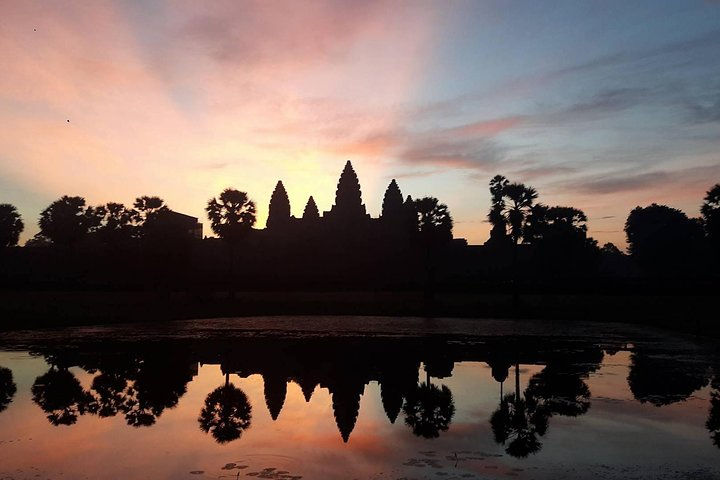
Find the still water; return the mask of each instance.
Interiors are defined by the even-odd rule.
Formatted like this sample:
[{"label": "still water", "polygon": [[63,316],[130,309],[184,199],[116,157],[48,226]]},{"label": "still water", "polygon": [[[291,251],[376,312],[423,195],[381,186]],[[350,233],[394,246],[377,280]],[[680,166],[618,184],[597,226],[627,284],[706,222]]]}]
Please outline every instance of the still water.
[{"label": "still water", "polygon": [[310,479],[637,478],[720,478],[720,365],[716,345],[672,334],[619,325],[572,323],[325,317],[287,317],[181,322],[157,325],[106,327],[0,334],[0,479],[200,479],[231,478]]}]

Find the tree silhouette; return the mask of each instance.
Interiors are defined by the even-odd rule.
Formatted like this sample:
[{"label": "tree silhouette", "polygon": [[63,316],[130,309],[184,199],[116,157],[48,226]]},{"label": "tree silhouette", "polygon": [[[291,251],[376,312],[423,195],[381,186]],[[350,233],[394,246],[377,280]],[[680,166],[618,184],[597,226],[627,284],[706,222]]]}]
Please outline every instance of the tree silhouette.
[{"label": "tree silhouette", "polygon": [[414,435],[429,439],[439,437],[440,433],[448,430],[455,412],[455,408],[452,394],[449,388],[443,385],[439,388],[428,381],[418,385],[407,393],[403,409],[406,425],[411,428]]},{"label": "tree silhouette", "polygon": [[523,458],[540,450],[543,446],[537,437],[544,435],[547,429],[547,415],[540,410],[532,398],[521,398],[514,394],[508,394],[501,400],[499,408],[491,416],[490,423],[496,443],[505,445],[505,452],[514,457]]},{"label": "tree silhouette", "polygon": [[668,356],[665,351],[657,351],[645,349],[636,349],[630,356],[631,363],[628,378],[628,384],[635,399],[643,403],[647,402],[658,407],[686,400],[694,392],[706,386],[709,381],[709,374],[705,369]]},{"label": "tree silhouette", "polygon": [[533,188],[520,183],[506,183],[502,189],[502,197],[504,204],[503,215],[510,228],[510,235],[514,244],[518,244],[523,239],[524,231],[524,227],[530,214],[534,202],[538,197],[537,191]]},{"label": "tree silhouette", "polygon": [[0,204],[0,248],[16,246],[20,235],[24,228],[24,225],[20,215],[17,211],[16,207],[10,204]]},{"label": "tree silhouette", "polygon": [[629,252],[636,261],[648,271],[655,273],[674,273],[686,271],[697,266],[695,259],[699,250],[699,242],[702,237],[702,232],[698,223],[688,218],[682,211],[663,205],[653,204],[644,208],[638,207],[631,211],[627,219],[625,226]]},{"label": "tree silhouette", "polygon": [[711,395],[711,406],[709,416],[706,424],[706,428],[710,433],[713,443],[716,447],[720,448],[720,392],[714,391]]},{"label": "tree silhouette", "polygon": [[278,181],[270,199],[269,210],[267,222],[267,229],[283,228],[290,223],[291,213],[289,198],[282,181]]},{"label": "tree silhouette", "polygon": [[218,198],[214,197],[208,201],[206,209],[211,225],[212,230],[219,236],[224,239],[234,242],[244,237],[251,229],[255,223],[256,219],[256,210],[254,202],[248,198],[248,194],[231,188],[227,188],[222,192]]},{"label": "tree silhouette", "polygon": [[47,418],[54,426],[65,425],[71,425],[77,422],[78,417],[88,412],[94,412],[95,404],[93,396],[82,388],[81,384],[71,372],[64,368],[51,367],[49,371],[36,379],[31,389],[33,401],[47,414]]},{"label": "tree silhouette", "polygon": [[305,221],[316,221],[320,219],[319,211],[313,196],[310,196],[304,209],[302,219]]},{"label": "tree silhouette", "polygon": [[97,406],[97,413],[99,417],[112,417],[120,413],[128,413],[131,409],[131,399],[134,394],[134,392],[129,384],[126,373],[121,372],[102,372],[93,379],[91,390],[96,392],[95,398],[95,402]]},{"label": "tree silhouette", "polygon": [[242,433],[250,427],[252,418],[252,408],[247,396],[242,390],[229,383],[229,373],[226,373],[225,384],[208,394],[198,419],[201,430],[206,433],[210,433],[215,440],[221,444],[228,443],[241,437]]},{"label": "tree silhouette", "polygon": [[75,244],[100,225],[105,210],[87,206],[84,198],[63,196],[41,212],[39,223],[41,235],[49,239],[55,244],[68,247]]},{"label": "tree silhouette", "polygon": [[425,197],[414,201],[414,205],[417,217],[418,232],[423,243],[427,245],[434,246],[444,243],[452,239],[452,235],[453,221],[446,205],[439,202],[438,198],[430,197]]},{"label": "tree silhouette", "polygon": [[134,235],[133,218],[136,213],[134,210],[126,208],[124,204],[113,202],[108,202],[100,211],[103,215],[102,223],[96,232],[104,242],[111,244],[117,244],[130,239]]},{"label": "tree silhouette", "polygon": [[163,199],[157,196],[140,196],[142,197],[137,197],[133,205],[135,210],[132,213],[134,222],[141,228],[139,232],[142,236],[142,230],[149,224],[156,220],[160,213],[169,210]]},{"label": "tree silhouette", "polygon": [[10,404],[17,390],[16,385],[13,380],[12,370],[0,366],[0,412],[4,411]]},{"label": "tree silhouette", "polygon": [[701,207],[701,212],[704,229],[707,236],[716,253],[720,251],[720,184],[716,184],[707,192]]},{"label": "tree silhouette", "polygon": [[492,227],[488,244],[495,245],[501,245],[506,243],[509,238],[507,234],[507,220],[504,215],[505,207],[504,191],[509,182],[503,175],[497,175],[490,180],[491,208],[488,214],[488,220]]}]

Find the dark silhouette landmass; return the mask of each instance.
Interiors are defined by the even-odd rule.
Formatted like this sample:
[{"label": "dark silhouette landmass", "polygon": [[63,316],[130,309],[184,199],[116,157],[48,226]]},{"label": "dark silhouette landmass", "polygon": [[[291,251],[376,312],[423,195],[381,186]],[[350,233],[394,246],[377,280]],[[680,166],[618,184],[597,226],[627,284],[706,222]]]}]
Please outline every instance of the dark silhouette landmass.
[{"label": "dark silhouette landmass", "polygon": [[[715,299],[720,273],[720,183],[709,190],[700,209],[701,218],[690,218],[678,209],[656,204],[632,209],[626,223],[628,254],[611,244],[601,246],[588,235],[588,218],[581,209],[541,204],[538,190],[498,175],[490,180],[490,237],[484,245],[468,245],[464,239],[453,238],[453,220],[448,207],[435,197],[405,198],[396,180],[391,181],[383,197],[381,216],[373,218],[367,213],[357,175],[348,160],[340,176],[333,206],[321,214],[312,196],[308,198],[301,218],[293,217],[286,186],[279,180],[271,196],[266,229],[255,229],[256,205],[247,192],[228,187],[205,206],[215,238],[203,238],[200,220],[172,210],[157,196],[139,196],[130,208],[115,202],[90,207],[81,196],[63,196],[40,213],[40,232],[23,247],[15,246],[23,224],[13,205],[0,204],[0,329],[64,324],[262,314],[333,313],[483,317],[581,317],[654,323],[709,335],[720,334],[720,325],[697,312],[717,310]],[[691,321],[678,321],[678,316],[691,317]]]}]

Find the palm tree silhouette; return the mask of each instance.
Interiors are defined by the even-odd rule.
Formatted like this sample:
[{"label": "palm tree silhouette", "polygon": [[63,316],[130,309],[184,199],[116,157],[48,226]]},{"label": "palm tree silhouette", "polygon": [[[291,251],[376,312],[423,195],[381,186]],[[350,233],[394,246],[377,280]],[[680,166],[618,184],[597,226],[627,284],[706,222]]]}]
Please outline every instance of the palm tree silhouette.
[{"label": "palm tree silhouette", "polygon": [[4,411],[12,401],[17,389],[16,385],[13,380],[12,370],[0,366],[0,412]]},{"label": "palm tree silhouette", "polygon": [[531,395],[526,394],[521,399],[519,387],[519,364],[515,364],[515,379],[516,389],[515,394],[506,394],[501,400],[498,408],[491,417],[490,423],[496,443],[505,445],[505,452],[515,457],[523,458],[540,450],[542,445],[538,438],[546,433],[548,425],[548,415]]},{"label": "palm tree silhouette", "polygon": [[201,430],[206,433],[210,433],[215,440],[221,444],[227,443],[237,439],[251,426],[252,408],[248,398],[244,392],[229,382],[229,373],[226,373],[224,385],[215,389],[206,398],[204,406],[198,418]]},{"label": "palm tree silhouette", "polygon": [[228,243],[230,260],[228,264],[231,287],[229,293],[234,296],[233,288],[235,275],[236,249],[238,244],[251,230],[256,220],[256,208],[254,202],[250,200],[246,192],[242,192],[228,187],[217,197],[209,200],[206,209],[213,232]]},{"label": "palm tree silhouette", "polygon": [[450,389],[444,385],[438,387],[432,384],[428,375],[427,380],[408,392],[403,407],[406,425],[411,428],[414,435],[426,438],[438,438],[440,433],[448,430],[455,412],[454,400]]}]

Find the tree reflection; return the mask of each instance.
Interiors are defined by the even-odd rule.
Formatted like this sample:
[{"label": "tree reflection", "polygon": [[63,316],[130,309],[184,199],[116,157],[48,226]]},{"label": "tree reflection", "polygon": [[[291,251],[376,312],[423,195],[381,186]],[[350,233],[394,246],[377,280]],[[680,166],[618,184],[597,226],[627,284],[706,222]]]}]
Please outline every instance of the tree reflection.
[{"label": "tree reflection", "polygon": [[0,412],[4,411],[10,404],[17,390],[16,386],[13,380],[12,370],[0,366]]},{"label": "tree reflection", "polygon": [[505,452],[513,456],[523,458],[540,450],[542,445],[537,436],[543,436],[547,430],[548,422],[548,416],[538,406],[532,397],[521,398],[513,394],[507,394],[501,401],[498,409],[491,416],[490,423],[496,442],[505,445]]},{"label": "tree reflection", "polygon": [[215,440],[221,444],[227,443],[240,438],[242,432],[250,427],[252,415],[251,416],[252,407],[245,393],[240,389],[229,383],[229,373],[226,373],[225,384],[211,392],[206,398],[204,406],[198,418],[201,430],[206,433],[210,433]]},{"label": "tree reflection", "polygon": [[429,379],[408,392],[403,408],[406,425],[411,428],[414,435],[426,438],[438,438],[440,433],[448,430],[455,412],[454,400],[450,389],[444,385],[440,387],[431,384]]},{"label": "tree reflection", "polygon": [[713,392],[711,396],[711,405],[709,417],[706,423],[706,427],[710,432],[713,443],[716,447],[720,448],[720,392]]},{"label": "tree reflection", "polygon": [[512,456],[522,458],[539,451],[543,447],[537,436],[542,436],[547,432],[549,414],[538,402],[537,398],[526,391],[523,399],[519,390],[520,379],[519,364],[515,364],[515,376],[516,390],[515,394],[507,394],[501,399],[499,407],[491,417],[490,422],[495,441],[505,446],[505,451]]},{"label": "tree reflection", "polygon": [[638,349],[632,355],[628,383],[631,391],[636,399],[643,403],[647,402],[658,407],[685,400],[694,392],[706,386],[709,381],[709,373],[706,367],[690,361],[681,361],[668,355],[664,352],[647,351]]},{"label": "tree reflection", "polygon": [[96,406],[93,396],[82,388],[81,384],[71,372],[64,368],[51,367],[49,371],[36,379],[31,389],[34,402],[47,414],[47,418],[54,426],[75,424],[79,416],[95,410]]}]

